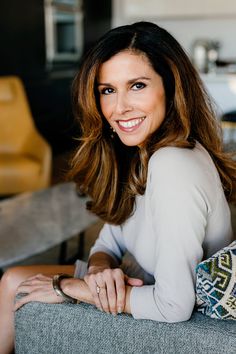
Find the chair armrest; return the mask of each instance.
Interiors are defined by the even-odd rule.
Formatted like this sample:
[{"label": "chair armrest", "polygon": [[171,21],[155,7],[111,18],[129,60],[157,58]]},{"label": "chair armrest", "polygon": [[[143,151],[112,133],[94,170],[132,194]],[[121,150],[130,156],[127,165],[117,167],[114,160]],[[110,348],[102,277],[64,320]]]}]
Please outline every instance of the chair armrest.
[{"label": "chair armrest", "polygon": [[42,179],[44,186],[49,185],[50,179],[51,179],[52,159],[52,151],[50,146],[47,142],[36,130],[32,129],[29,133],[27,140],[25,142],[23,150],[24,154],[30,157],[39,161],[41,165],[41,169]]}]

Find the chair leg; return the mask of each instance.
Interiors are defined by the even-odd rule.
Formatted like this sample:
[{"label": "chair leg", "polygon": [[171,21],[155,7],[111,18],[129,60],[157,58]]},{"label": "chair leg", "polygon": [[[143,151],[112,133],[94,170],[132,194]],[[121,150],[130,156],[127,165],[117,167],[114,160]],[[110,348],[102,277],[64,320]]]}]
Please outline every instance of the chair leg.
[{"label": "chair leg", "polygon": [[83,231],[78,234],[78,250],[77,255],[79,260],[80,259],[82,260],[84,256],[84,252],[85,238],[85,232]]}]

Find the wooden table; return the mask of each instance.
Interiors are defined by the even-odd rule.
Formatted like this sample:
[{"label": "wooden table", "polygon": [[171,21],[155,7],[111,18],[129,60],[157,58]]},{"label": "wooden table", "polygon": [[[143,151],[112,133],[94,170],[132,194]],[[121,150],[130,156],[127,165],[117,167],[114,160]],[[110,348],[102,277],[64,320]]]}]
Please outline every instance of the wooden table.
[{"label": "wooden table", "polygon": [[[66,245],[66,241],[82,232],[97,221],[97,217],[87,211],[85,206],[87,198],[78,196],[76,189],[76,184],[72,183],[64,183],[56,185],[50,188],[31,193],[25,193],[0,202],[0,268],[8,266],[45,251],[59,244]],[[61,250],[61,263],[64,256],[65,248]],[[83,240],[83,233],[81,239],[81,247]]]}]

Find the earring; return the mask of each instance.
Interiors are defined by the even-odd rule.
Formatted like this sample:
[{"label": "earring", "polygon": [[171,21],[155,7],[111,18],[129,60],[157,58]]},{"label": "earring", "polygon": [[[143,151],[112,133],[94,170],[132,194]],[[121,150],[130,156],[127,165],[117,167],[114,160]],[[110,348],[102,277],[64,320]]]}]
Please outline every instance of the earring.
[{"label": "earring", "polygon": [[110,131],[110,136],[113,140],[114,136],[114,133],[116,133],[115,129],[111,126],[110,125],[111,133]]}]

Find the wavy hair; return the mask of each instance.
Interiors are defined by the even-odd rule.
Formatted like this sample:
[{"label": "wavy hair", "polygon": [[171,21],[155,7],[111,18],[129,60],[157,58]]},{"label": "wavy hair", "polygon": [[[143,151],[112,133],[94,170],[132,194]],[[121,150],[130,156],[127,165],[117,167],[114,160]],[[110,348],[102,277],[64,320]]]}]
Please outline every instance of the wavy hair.
[{"label": "wavy hair", "polygon": [[[122,26],[111,30],[102,37],[94,47],[87,53],[80,70],[73,83],[73,94],[76,117],[80,125],[81,135],[79,146],[72,160],[72,167],[68,176],[76,181],[82,193],[88,194],[92,200],[86,204],[88,208],[106,222],[114,224],[122,224],[134,211],[135,196],[145,194],[148,164],[151,155],[160,148],[166,146],[172,146],[193,149],[197,140],[203,145],[212,158],[219,173],[226,197],[228,201],[235,200],[236,164],[229,155],[222,151],[221,130],[216,118],[211,102],[197,73],[181,46],[166,30],[152,23],[146,22],[139,22],[131,25]],[[158,130],[150,135],[141,147],[129,147],[124,145],[117,136],[112,137],[108,124],[101,112],[97,87],[97,79],[100,65],[118,53],[127,50],[146,55],[154,70],[162,77],[166,98],[166,117]]]}]

